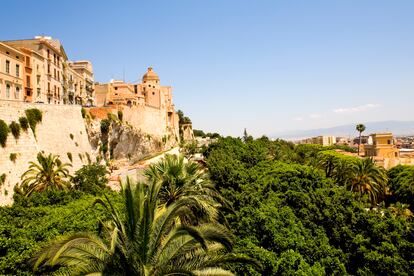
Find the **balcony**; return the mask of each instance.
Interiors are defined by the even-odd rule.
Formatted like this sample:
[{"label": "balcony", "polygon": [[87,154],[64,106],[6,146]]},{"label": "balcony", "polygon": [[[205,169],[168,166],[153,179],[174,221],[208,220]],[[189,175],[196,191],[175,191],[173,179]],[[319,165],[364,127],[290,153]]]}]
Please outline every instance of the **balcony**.
[{"label": "balcony", "polygon": [[85,87],[86,91],[92,92],[93,90],[93,89],[92,85],[86,85]]},{"label": "balcony", "polygon": [[93,80],[92,80],[88,78],[85,79],[88,84],[93,85]]}]

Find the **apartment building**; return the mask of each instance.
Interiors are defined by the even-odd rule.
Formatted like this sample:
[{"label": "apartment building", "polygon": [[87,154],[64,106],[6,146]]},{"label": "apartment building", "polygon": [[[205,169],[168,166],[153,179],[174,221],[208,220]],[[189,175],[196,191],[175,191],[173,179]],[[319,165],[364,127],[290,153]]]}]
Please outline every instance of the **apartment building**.
[{"label": "apartment building", "polygon": [[[24,96],[18,99],[23,101],[52,104],[68,104],[93,105],[93,85],[86,87],[87,83],[93,83],[93,75],[92,66],[89,61],[69,62],[65,51],[59,40],[43,36],[38,36],[33,39],[27,39],[3,41],[3,44],[8,46],[23,54],[22,77],[24,89]],[[75,82],[70,90],[71,84],[67,76],[71,76]],[[88,88],[88,93],[82,93]],[[73,88],[75,83],[77,89]]]},{"label": "apartment building", "polygon": [[24,98],[23,92],[24,84],[24,79],[23,77],[25,56],[24,53],[16,49],[5,44],[0,42],[0,99],[7,100],[11,100],[22,101]]}]

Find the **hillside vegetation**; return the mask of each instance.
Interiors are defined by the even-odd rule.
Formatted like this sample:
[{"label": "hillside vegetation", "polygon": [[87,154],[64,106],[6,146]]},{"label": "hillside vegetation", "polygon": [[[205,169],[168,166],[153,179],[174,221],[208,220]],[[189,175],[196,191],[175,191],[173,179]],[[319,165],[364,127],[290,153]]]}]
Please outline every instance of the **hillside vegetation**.
[{"label": "hillside vegetation", "polygon": [[[107,275],[197,275],[283,275],[410,275],[414,268],[413,194],[414,167],[399,166],[387,171],[378,167],[369,159],[362,159],[338,153],[335,147],[325,147],[314,145],[295,145],[281,140],[271,141],[265,137],[256,140],[247,135],[242,138],[219,138],[217,142],[203,149],[207,170],[192,162],[186,163],[182,157],[167,157],[159,163],[151,166],[146,172],[147,183],[129,183],[120,194],[106,189],[105,167],[94,164],[86,165],[72,177],[63,172],[54,175],[53,183],[42,177],[47,170],[39,171],[32,166],[30,175],[36,177],[23,183],[15,195],[13,206],[0,208],[0,275],[52,275],[56,274],[81,275],[97,272]],[[39,160],[51,160],[42,166],[55,173],[63,165],[53,155],[38,156]],[[72,185],[61,185],[68,181]]]}]

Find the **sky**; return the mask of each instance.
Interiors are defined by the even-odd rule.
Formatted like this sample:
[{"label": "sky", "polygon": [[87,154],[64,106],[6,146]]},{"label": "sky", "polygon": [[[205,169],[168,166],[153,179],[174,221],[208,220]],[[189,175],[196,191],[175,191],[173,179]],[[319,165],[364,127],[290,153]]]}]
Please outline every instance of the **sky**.
[{"label": "sky", "polygon": [[174,105],[192,119],[193,128],[227,135],[242,136],[244,128],[253,136],[268,135],[284,131],[330,127],[344,124],[388,120],[412,120],[414,116],[414,0],[363,0],[297,0],[293,1],[261,0],[208,0],[94,1],[90,0],[54,1],[3,1],[1,18],[0,40],[32,38],[36,35],[48,35],[61,41],[70,60],[86,59],[92,61],[96,81],[107,82],[111,79],[124,79],[131,82],[138,82],[151,65],[160,77],[162,85],[172,86]]}]

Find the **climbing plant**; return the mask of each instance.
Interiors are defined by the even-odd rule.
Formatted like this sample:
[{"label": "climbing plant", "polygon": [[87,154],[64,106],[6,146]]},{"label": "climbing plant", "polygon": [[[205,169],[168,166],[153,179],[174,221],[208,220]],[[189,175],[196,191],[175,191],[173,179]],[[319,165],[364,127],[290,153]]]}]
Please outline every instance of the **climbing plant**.
[{"label": "climbing plant", "polygon": [[22,129],[26,131],[27,130],[29,126],[28,119],[25,117],[20,117],[19,120],[20,125]]},{"label": "climbing plant", "polygon": [[39,109],[35,108],[31,108],[33,109],[29,109],[25,110],[26,116],[31,129],[32,129],[33,133],[35,134],[36,125],[40,122],[42,121],[42,113]]},{"label": "climbing plant", "polygon": [[19,123],[18,123],[14,121],[12,121],[9,126],[9,128],[11,132],[15,138],[16,139],[18,139],[20,135],[20,127]]},{"label": "climbing plant", "polygon": [[8,126],[4,121],[0,119],[0,144],[3,148],[4,147],[6,146],[7,138],[9,131],[10,131]]}]

